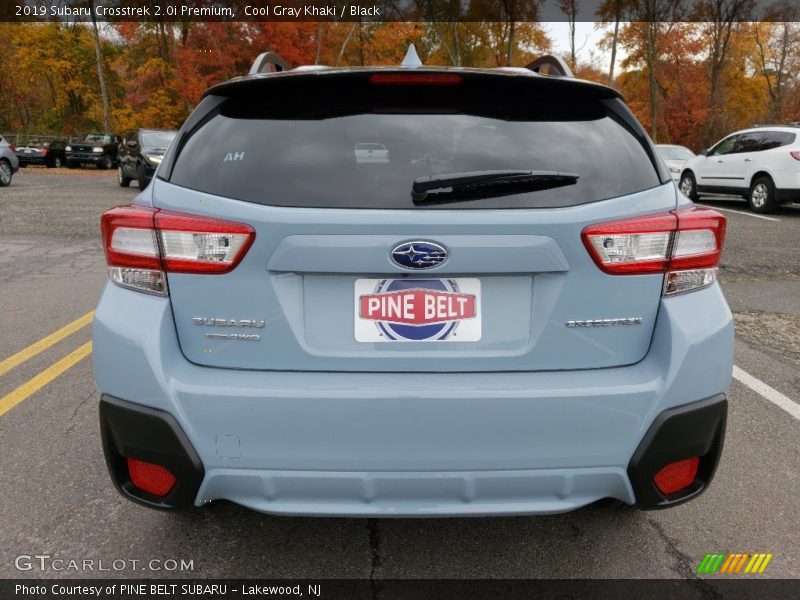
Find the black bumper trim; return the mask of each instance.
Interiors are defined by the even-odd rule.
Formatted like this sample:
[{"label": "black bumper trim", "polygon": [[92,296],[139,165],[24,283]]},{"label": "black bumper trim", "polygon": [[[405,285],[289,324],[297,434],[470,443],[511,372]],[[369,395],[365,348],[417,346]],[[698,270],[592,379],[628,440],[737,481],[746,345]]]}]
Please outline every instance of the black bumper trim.
[{"label": "black bumper trim", "polygon": [[[167,412],[126,401],[107,395],[101,395],[99,411],[101,434],[105,458],[111,477],[120,493],[127,498],[149,507],[163,509],[188,507],[193,505],[204,476],[204,468],[197,453],[174,417]],[[134,487],[130,479],[126,458],[133,458],[165,466],[175,475],[177,482],[172,491],[165,497],[158,497]]]},{"label": "black bumper trim", "polygon": [[[666,410],[658,415],[637,448],[628,466],[627,472],[639,507],[646,509],[669,508],[699,496],[709,485],[714,475],[721,453],[724,441],[727,413],[727,399],[723,393],[711,398]],[[696,480],[687,488],[670,495],[663,495],[653,483],[653,476],[667,464],[695,456],[701,457]]]}]

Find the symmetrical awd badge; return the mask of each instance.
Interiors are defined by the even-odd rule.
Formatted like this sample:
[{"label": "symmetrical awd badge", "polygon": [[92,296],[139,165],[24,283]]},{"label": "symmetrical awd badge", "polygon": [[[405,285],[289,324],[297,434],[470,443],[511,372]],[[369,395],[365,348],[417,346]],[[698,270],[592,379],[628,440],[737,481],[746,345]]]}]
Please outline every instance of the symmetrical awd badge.
[{"label": "symmetrical awd badge", "polygon": [[430,269],[443,263],[448,258],[447,250],[442,246],[433,242],[420,240],[402,243],[394,248],[391,252],[391,258],[394,263],[404,268],[418,270]]}]

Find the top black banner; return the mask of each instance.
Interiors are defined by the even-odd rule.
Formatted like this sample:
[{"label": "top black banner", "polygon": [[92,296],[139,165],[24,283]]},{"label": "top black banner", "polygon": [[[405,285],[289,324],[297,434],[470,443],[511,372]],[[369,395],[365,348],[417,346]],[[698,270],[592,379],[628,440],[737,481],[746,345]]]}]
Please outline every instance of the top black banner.
[{"label": "top black banner", "polygon": [[1,22],[94,21],[103,22],[140,21],[193,22],[234,21],[245,22],[353,21],[399,22],[523,22],[528,21],[561,22],[625,21],[648,22],[697,21],[728,22],[761,21],[800,21],[800,4],[792,0],[43,0],[1,0],[0,17]]}]

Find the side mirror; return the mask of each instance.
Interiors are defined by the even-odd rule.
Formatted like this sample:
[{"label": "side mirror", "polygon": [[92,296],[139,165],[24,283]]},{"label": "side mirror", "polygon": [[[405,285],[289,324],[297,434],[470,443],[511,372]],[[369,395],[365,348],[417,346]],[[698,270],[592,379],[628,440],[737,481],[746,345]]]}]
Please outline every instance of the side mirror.
[{"label": "side mirror", "polygon": [[702,156],[707,156],[708,154],[708,149],[702,149],[698,154]]},{"label": "side mirror", "polygon": [[134,149],[138,147],[138,142],[137,144],[136,140],[128,140],[126,143],[128,147]]}]

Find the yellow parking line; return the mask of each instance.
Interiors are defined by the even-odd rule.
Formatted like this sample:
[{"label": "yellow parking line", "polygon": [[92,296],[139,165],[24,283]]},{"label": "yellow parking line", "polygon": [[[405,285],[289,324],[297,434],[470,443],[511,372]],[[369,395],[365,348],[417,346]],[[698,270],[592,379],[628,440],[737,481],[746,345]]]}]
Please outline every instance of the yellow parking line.
[{"label": "yellow parking line", "polygon": [[94,316],[94,310],[86,314],[51,334],[22,350],[0,362],[0,376],[19,365],[82,328],[90,323]]},{"label": "yellow parking line", "polygon": [[0,399],[0,417],[12,408],[49,383],[82,360],[92,352],[92,342],[89,341],[24,383],[8,394]]}]

